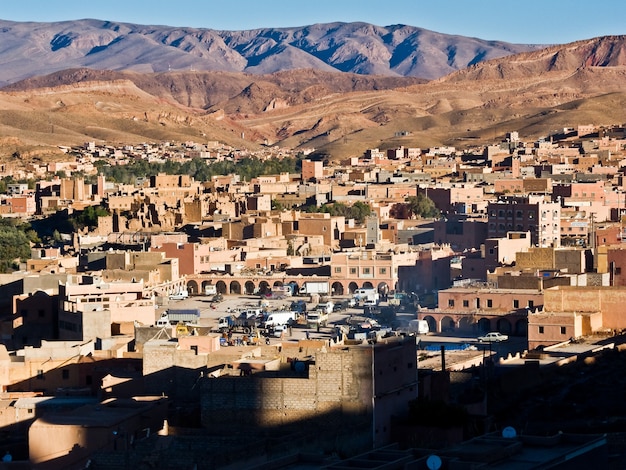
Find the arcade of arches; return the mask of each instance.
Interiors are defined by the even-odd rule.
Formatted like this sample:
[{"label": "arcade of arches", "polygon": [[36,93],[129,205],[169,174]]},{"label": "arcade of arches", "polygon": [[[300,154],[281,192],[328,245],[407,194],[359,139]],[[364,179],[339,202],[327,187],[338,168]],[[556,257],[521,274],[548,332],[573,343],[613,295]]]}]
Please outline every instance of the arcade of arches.
[{"label": "arcade of arches", "polygon": [[493,331],[497,331],[504,334],[518,336],[523,336],[527,334],[527,317],[515,314],[498,315],[498,314],[491,315],[485,314],[477,318],[474,315],[462,314],[438,313],[431,312],[423,314],[418,314],[419,319],[427,320],[430,332],[447,332],[470,333],[476,335]]},{"label": "arcade of arches", "polygon": [[[190,295],[200,295],[206,291],[206,287],[210,285],[214,285],[216,289],[217,293],[223,294],[242,295],[262,295],[267,294],[274,289],[290,286],[293,293],[298,292],[300,288],[306,282],[311,282],[311,279],[304,279],[300,278],[291,280],[287,279],[279,280],[264,279],[254,278],[255,279],[230,277],[226,280],[223,278],[211,278],[193,277],[189,276],[186,282],[188,291]],[[361,283],[354,281],[349,282],[331,281],[327,282],[332,282],[330,286],[332,296],[339,296],[350,295],[360,288],[372,288],[376,287],[381,294],[385,295],[389,292],[390,288],[386,283],[382,282],[375,286],[371,282],[367,281]],[[314,280],[323,282],[327,280],[318,278]]]}]

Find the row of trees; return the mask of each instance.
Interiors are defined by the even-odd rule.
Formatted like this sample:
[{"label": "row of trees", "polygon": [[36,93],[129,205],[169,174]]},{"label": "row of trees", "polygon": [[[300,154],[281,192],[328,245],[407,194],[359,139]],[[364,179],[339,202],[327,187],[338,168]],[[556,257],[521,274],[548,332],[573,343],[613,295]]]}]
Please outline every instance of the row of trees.
[{"label": "row of trees", "polygon": [[287,157],[280,159],[275,158],[266,160],[262,160],[255,157],[247,157],[236,161],[228,160],[213,162],[208,162],[200,158],[194,158],[183,163],[169,160],[163,163],[149,162],[142,160],[136,160],[126,165],[112,166],[105,161],[99,161],[95,163],[99,174],[106,176],[107,180],[127,184],[133,183],[137,177],[148,177],[163,173],[170,175],[183,174],[192,176],[196,181],[204,182],[210,180],[212,176],[234,174],[238,175],[246,181],[261,175],[286,173],[300,173],[303,154],[296,157]]},{"label": "row of trees", "polygon": [[314,206],[309,206],[305,207],[305,211],[311,213],[328,213],[332,216],[344,216],[348,219],[353,219],[358,223],[363,223],[366,217],[370,215],[372,211],[369,204],[359,201],[358,201],[351,205],[347,205],[343,203],[337,202],[324,204],[320,207]]},{"label": "row of trees", "polygon": [[[404,203],[395,203],[390,210],[390,217],[398,219],[408,219],[416,217],[425,218],[439,218],[440,212],[432,200],[423,194],[416,196],[409,196]],[[328,213],[332,216],[345,216],[347,219],[352,218],[358,223],[363,223],[366,217],[371,214],[372,210],[369,204],[359,201],[351,205],[338,202],[324,204],[320,207],[312,206],[308,206],[304,209],[308,212]]]}]

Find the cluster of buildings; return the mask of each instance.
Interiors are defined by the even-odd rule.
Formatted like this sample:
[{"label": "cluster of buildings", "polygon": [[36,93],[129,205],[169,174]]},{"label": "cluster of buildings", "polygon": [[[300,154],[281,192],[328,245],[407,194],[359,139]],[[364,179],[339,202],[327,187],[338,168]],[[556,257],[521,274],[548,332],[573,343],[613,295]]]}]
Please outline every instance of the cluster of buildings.
[{"label": "cluster of buildings", "polygon": [[[96,159],[119,165],[134,159],[238,159],[241,154],[192,144],[112,148],[93,145],[67,150],[76,159],[44,168],[1,168],[7,176],[39,179],[34,188],[18,183],[9,185],[0,205],[2,216],[26,217],[78,211],[95,204],[108,209],[94,230],[67,234],[68,243],[34,247],[22,271],[1,276],[0,385],[4,397],[20,398],[31,413],[0,412],[0,420],[32,423],[40,397],[61,394],[131,399],[135,394],[156,397],[149,406],[163,413],[158,396],[200,403],[200,426],[224,428],[233,423],[291,426],[308,419],[314,429],[319,416],[353,429],[367,423],[367,438],[380,445],[390,441],[391,421],[418,393],[414,339],[398,338],[376,345],[306,341],[295,346],[256,345],[254,349],[221,348],[218,335],[197,334],[175,338],[175,332],[154,328],[158,313],[171,295],[185,290],[194,296],[210,289],[223,294],[261,294],[289,285],[295,293],[308,282],[327,282],[332,296],[346,296],[361,288],[375,288],[386,297],[403,291],[419,298],[415,316],[428,321],[431,331],[497,332],[527,337],[530,350],[606,330],[622,330],[626,322],[619,309],[626,292],[626,252],[623,245],[626,199],[624,180],[626,128],[578,126],[537,142],[523,142],[513,131],[503,143],[462,151],[450,147],[370,149],[363,156],[336,163],[303,158],[301,174],[263,175],[246,181],[236,174],[217,176],[201,182],[187,175],[156,175],[138,179],[132,184],[117,184],[97,175],[87,184],[84,175],[94,174]],[[439,219],[392,218],[410,197],[431,199],[442,214]],[[331,203],[355,204],[366,203],[372,212],[362,220],[303,209]],[[241,376],[232,373],[233,365],[261,371],[268,379],[243,388]],[[36,457],[45,462],[47,453],[60,455],[69,449],[44,449]],[[144,411],[147,403],[123,406]],[[116,420],[105,434],[121,426]],[[162,423],[158,418],[143,430]],[[53,405],[41,399],[41,409]],[[129,410],[128,423],[136,419]]]}]

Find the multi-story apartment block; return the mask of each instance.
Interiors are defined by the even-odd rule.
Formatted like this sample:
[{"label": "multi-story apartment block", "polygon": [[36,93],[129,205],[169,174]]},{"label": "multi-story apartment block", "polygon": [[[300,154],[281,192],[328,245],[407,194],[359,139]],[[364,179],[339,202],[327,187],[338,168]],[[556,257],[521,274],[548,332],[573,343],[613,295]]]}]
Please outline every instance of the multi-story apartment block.
[{"label": "multi-story apartment block", "polygon": [[518,197],[504,198],[497,202],[488,204],[488,238],[504,237],[508,231],[525,232],[530,232],[533,245],[546,246],[560,246],[560,228],[561,208],[558,203],[547,202],[541,197]]},{"label": "multi-story apartment block", "polygon": [[131,325],[138,322],[148,325],[155,324],[155,298],[148,294],[143,279],[136,282],[105,282],[101,279],[93,277],[78,277],[74,280],[70,280],[59,286],[59,338],[63,340],[92,340],[112,337],[112,323]]},{"label": "multi-story apartment block", "polygon": [[422,194],[432,200],[440,211],[445,214],[471,214],[485,209],[485,198],[483,189],[472,184],[454,184],[447,187],[429,187],[427,186],[418,188],[418,194]]}]

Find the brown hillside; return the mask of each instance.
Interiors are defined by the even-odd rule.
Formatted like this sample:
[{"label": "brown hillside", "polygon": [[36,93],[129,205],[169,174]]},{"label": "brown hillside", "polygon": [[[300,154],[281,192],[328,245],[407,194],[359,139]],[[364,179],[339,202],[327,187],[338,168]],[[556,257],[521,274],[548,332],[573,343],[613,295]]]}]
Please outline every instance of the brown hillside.
[{"label": "brown hillside", "polygon": [[[228,73],[112,74],[110,80],[92,80],[90,73],[82,71],[26,82],[0,93],[0,137],[15,137],[25,144],[71,144],[93,139],[123,142],[166,140],[217,140],[236,146],[254,147],[266,142],[272,145],[312,148],[336,159],[359,154],[369,147],[385,148],[398,145],[424,147],[446,144],[464,147],[500,139],[507,131],[516,130],[526,139],[539,137],[552,130],[584,123],[612,124],[626,122],[623,90],[626,90],[625,37],[617,36],[579,42],[485,62],[439,80],[416,84],[404,78],[362,76],[314,71],[293,71],[264,76]],[[83,77],[79,83],[60,85],[73,76]],[[409,131],[409,136],[395,137],[398,131]],[[53,86],[31,88],[44,83],[57,84]],[[107,77],[104,72],[92,76]]]}]

